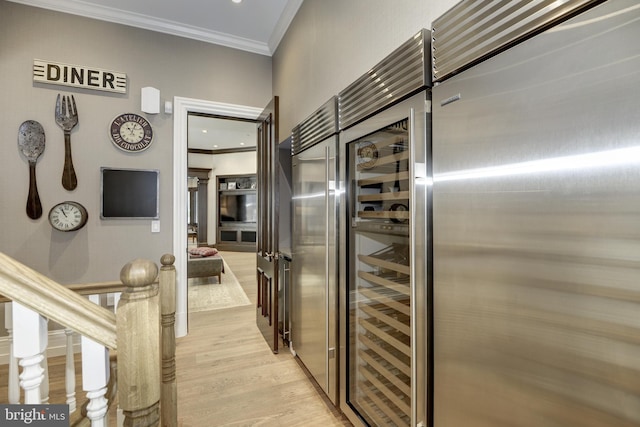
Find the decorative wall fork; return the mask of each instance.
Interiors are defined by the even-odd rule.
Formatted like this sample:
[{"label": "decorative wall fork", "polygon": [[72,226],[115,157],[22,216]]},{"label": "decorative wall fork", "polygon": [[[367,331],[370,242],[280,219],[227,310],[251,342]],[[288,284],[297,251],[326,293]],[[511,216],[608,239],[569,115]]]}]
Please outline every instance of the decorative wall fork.
[{"label": "decorative wall fork", "polygon": [[61,97],[59,93],[56,100],[55,115],[55,119],[57,124],[61,127],[64,132],[65,146],[65,160],[62,178],[62,185],[67,190],[74,190],[77,186],[77,179],[72,160],[70,131],[78,124],[78,117],[76,105],[73,95],[69,96],[63,96],[61,101]]}]

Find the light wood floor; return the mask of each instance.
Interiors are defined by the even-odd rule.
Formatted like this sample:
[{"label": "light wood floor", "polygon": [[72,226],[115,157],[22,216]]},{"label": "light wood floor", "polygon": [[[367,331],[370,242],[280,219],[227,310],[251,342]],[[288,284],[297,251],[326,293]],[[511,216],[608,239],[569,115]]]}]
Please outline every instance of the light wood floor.
[{"label": "light wood floor", "polygon": [[256,283],[256,253],[224,252],[221,254],[243,287],[252,304],[245,306],[227,309],[194,313],[189,315],[189,334],[177,341],[176,359],[178,390],[178,410],[179,424],[184,427],[227,426],[351,426],[349,422],[338,414],[326,403],[287,348],[283,348],[278,354],[273,354],[257,327],[255,321]]},{"label": "light wood floor", "polygon": [[[317,426],[351,426],[320,393],[285,346],[278,354],[273,354],[257,328],[255,320],[256,284],[256,253],[224,252],[221,254],[241,284],[252,304],[233,308],[193,313],[189,315],[189,334],[177,340],[176,359],[178,391],[178,419],[180,427]],[[50,388],[50,403],[64,403],[64,357],[49,358]],[[0,365],[0,403],[7,403],[7,365]],[[76,394],[79,400],[84,400],[80,377],[77,379]],[[116,426],[115,410],[110,410],[109,426]],[[77,372],[81,372],[81,361],[77,358]]]}]

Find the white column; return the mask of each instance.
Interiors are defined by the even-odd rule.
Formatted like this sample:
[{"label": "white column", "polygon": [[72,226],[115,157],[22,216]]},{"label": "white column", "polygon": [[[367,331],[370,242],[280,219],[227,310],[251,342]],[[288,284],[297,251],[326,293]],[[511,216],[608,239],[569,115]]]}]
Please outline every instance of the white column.
[{"label": "white column", "polygon": [[76,382],[76,375],[73,344],[73,331],[67,328],[65,329],[66,341],[66,355],[65,376],[66,398],[66,402],[69,407],[69,414],[75,412],[76,408],[76,398],[75,394]]},{"label": "white column", "polygon": [[13,319],[12,312],[13,314],[12,303],[5,303],[5,327],[8,333],[9,350],[8,373],[8,404],[20,404],[20,390],[18,372],[18,362],[14,354],[13,335]]},{"label": "white column", "polygon": [[40,387],[44,378],[44,371],[41,365],[44,358],[43,354],[48,344],[48,338],[47,323],[46,319],[35,312],[13,301],[14,349],[15,356],[19,359],[19,363],[23,370],[19,377],[20,379],[20,385],[24,391],[24,404],[41,404],[41,392]]},{"label": "white column", "polygon": [[[108,423],[108,402],[105,396],[109,379],[109,354],[107,348],[86,337],[81,336],[82,354],[82,366],[83,390],[87,392],[87,396],[90,400],[87,409],[87,416],[91,421],[92,427],[107,427]],[[88,298],[95,303],[99,303],[99,295],[92,295]]]}]

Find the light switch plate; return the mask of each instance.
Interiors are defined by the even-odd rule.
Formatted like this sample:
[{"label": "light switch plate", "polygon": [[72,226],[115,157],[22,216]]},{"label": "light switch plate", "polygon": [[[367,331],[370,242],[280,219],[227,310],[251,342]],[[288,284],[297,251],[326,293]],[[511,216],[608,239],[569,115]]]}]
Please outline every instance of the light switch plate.
[{"label": "light switch plate", "polygon": [[156,233],[160,232],[160,221],[158,220],[152,220],[151,225],[151,231],[152,233]]}]

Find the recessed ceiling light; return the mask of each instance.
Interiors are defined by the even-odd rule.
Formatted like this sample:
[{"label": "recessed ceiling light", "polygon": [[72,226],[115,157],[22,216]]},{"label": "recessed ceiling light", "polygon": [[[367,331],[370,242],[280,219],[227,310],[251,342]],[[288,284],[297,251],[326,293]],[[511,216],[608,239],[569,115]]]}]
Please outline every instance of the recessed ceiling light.
[{"label": "recessed ceiling light", "polygon": [[207,129],[203,129],[202,132],[203,133],[207,133],[208,132]]},{"label": "recessed ceiling light", "polygon": [[246,144],[242,142],[241,141],[240,145],[243,146]]},{"label": "recessed ceiling light", "polygon": [[218,145],[213,145],[214,148],[218,148]]},{"label": "recessed ceiling light", "polygon": [[235,4],[241,3],[242,0],[232,0],[233,3],[237,3]]}]

